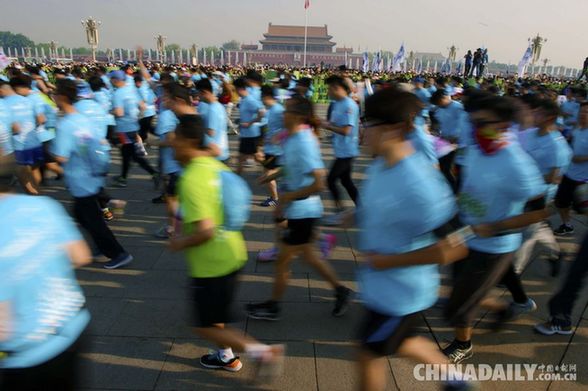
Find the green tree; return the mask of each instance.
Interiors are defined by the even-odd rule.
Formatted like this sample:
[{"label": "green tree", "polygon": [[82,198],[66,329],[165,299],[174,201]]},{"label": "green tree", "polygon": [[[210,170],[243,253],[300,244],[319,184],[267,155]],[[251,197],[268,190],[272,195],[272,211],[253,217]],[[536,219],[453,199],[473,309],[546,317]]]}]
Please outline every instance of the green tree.
[{"label": "green tree", "polygon": [[30,39],[22,34],[14,34],[8,31],[0,31],[0,47],[8,47],[20,49],[24,47],[32,47],[36,44]]},{"label": "green tree", "polygon": [[170,52],[172,51],[176,52],[180,50],[181,48],[179,44],[173,43],[172,44],[166,45],[165,50],[166,52]]},{"label": "green tree", "polygon": [[231,40],[222,44],[222,47],[224,50],[231,51],[239,50],[241,46],[239,42],[235,40]]}]

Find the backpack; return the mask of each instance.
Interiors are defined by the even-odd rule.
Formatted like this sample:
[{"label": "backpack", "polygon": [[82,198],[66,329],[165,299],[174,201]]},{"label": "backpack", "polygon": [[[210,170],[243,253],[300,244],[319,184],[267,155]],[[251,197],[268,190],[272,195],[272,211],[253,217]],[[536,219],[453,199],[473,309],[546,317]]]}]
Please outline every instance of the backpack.
[{"label": "backpack", "polygon": [[252,197],[252,193],[247,183],[243,178],[231,171],[220,171],[221,192],[220,190],[223,209],[223,226],[226,231],[241,231],[248,220],[250,216]]},{"label": "backpack", "polygon": [[85,155],[89,164],[90,170],[93,177],[101,177],[105,176],[109,173],[110,163],[110,152],[111,148],[109,144],[103,140],[93,137],[88,137],[84,139],[85,143],[86,153]]}]

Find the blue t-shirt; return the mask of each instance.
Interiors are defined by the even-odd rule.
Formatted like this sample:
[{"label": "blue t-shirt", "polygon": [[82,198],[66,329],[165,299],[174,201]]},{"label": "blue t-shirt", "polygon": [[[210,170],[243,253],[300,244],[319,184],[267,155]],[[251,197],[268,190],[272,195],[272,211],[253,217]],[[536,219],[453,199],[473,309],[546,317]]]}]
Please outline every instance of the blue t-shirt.
[{"label": "blue t-shirt", "polygon": [[561,111],[566,115],[563,121],[566,128],[570,129],[576,126],[580,110],[580,103],[574,100],[570,101],[566,101],[561,104]]},{"label": "blue t-shirt", "polygon": [[97,194],[100,189],[104,184],[104,178],[92,175],[92,168],[90,159],[87,155],[92,152],[88,147],[89,139],[103,139],[99,133],[98,127],[92,125],[89,118],[79,113],[67,114],[59,120],[57,126],[57,136],[53,143],[53,154],[68,159],[63,166],[65,179],[69,190],[73,197],[87,197]]},{"label": "blue t-shirt", "polygon": [[428,117],[429,113],[430,102],[431,94],[427,89],[423,88],[418,88],[414,90],[414,93],[424,105],[424,107],[422,111],[421,112],[421,116],[426,117]]},{"label": "blue t-shirt", "polygon": [[139,99],[145,103],[145,109],[142,115],[143,118],[151,117],[156,115],[156,107],[155,103],[156,99],[156,95],[155,94],[147,82],[143,81],[141,85],[137,90],[139,94]]},{"label": "blue t-shirt", "polygon": [[424,130],[424,122],[421,117],[421,120],[415,121],[414,128],[412,132],[408,133],[407,138],[412,144],[414,148],[418,153],[422,153],[430,162],[433,166],[438,164],[438,160],[432,136]]},{"label": "blue t-shirt", "polygon": [[256,86],[252,87],[248,87],[246,88],[249,93],[249,96],[253,97],[256,100],[260,103],[262,103],[261,94],[261,88]]},{"label": "blue t-shirt", "polygon": [[[169,132],[174,132],[179,122],[175,114],[170,109],[164,109],[159,113],[157,124],[154,132],[159,136],[161,140],[165,140]],[[160,147],[160,156],[162,167],[162,173],[166,175],[174,173],[178,173],[182,170],[179,164],[175,159],[174,152],[172,147]]]},{"label": "blue t-shirt", "polygon": [[[289,136],[284,144],[282,158],[281,162],[284,175],[283,178],[283,184],[287,191],[295,191],[310,186],[314,181],[313,171],[325,169],[321,156],[319,142],[310,129],[305,129]],[[305,199],[293,201],[288,207],[285,213],[288,219],[322,218],[323,208],[320,195],[312,195]]]},{"label": "blue t-shirt", "polygon": [[[525,204],[532,199],[545,194],[546,186],[540,171],[530,156],[522,150],[518,144],[511,143],[493,155],[484,155],[477,146],[469,148],[463,168],[463,180],[459,196],[460,215],[463,222],[472,225],[497,222],[523,213]],[[478,251],[494,254],[502,254],[515,251],[520,247],[522,235],[517,233],[487,238],[475,238],[468,242],[469,247]]]},{"label": "blue t-shirt", "polygon": [[37,136],[36,129],[36,120],[34,108],[31,100],[19,95],[11,95],[4,98],[4,101],[8,109],[12,114],[12,120],[20,126],[20,132],[13,136],[13,146],[16,151],[21,151],[36,148],[42,146]]},{"label": "blue t-shirt", "polygon": [[93,126],[93,133],[97,135],[102,139],[106,139],[107,135],[108,122],[109,118],[103,108],[99,103],[94,100],[90,99],[81,99],[75,103],[74,106],[77,111],[87,117],[90,121],[91,126]]},{"label": "blue t-shirt", "polygon": [[343,135],[335,133],[333,137],[333,143],[334,153],[336,158],[351,158],[359,155],[359,107],[351,98],[346,97],[338,101],[333,101],[331,114],[329,119],[332,124],[338,127],[352,126],[351,132],[347,135]]},{"label": "blue t-shirt", "polygon": [[[359,249],[365,253],[388,254],[398,254],[410,252],[430,246],[438,241],[433,231],[452,219],[457,213],[457,208],[453,194],[442,174],[421,154],[415,153],[391,167],[381,158],[377,158],[367,170],[360,197],[361,201],[356,215],[359,231]],[[429,308],[436,302],[439,288],[439,278],[437,264],[391,268],[387,270],[376,270],[367,265],[360,268],[358,278],[362,299],[367,307],[380,313],[401,316]]]},{"label": "blue t-shirt", "polygon": [[90,317],[89,312],[83,308],[85,301],[83,293],[78,284],[65,245],[83,239],[74,223],[59,203],[47,197],[34,197],[22,195],[11,195],[0,199],[0,212],[3,217],[3,223],[0,228],[0,275],[3,276],[0,286],[0,301],[9,303],[12,326],[8,339],[0,342],[0,351],[9,352],[8,356],[0,361],[0,368],[26,368],[39,365],[59,355],[75,342],[89,323]]},{"label": "blue t-shirt", "polygon": [[282,148],[280,144],[274,143],[274,137],[284,129],[284,108],[280,103],[276,103],[269,108],[266,114],[267,120],[267,130],[264,136],[264,153],[269,155],[278,156],[282,156]]},{"label": "blue t-shirt", "polygon": [[112,108],[112,99],[111,92],[107,89],[102,89],[99,91],[94,91],[94,100],[100,104],[103,109],[107,114],[107,126],[116,125],[115,117],[111,114]]},{"label": "blue t-shirt", "polygon": [[12,115],[8,108],[2,99],[0,99],[0,154],[4,156],[13,153],[14,151],[12,139]]},{"label": "blue t-shirt", "polygon": [[[574,156],[588,156],[588,129],[575,129],[572,134],[572,148]],[[588,162],[584,162],[578,163],[572,162],[565,175],[571,179],[584,182],[588,181]]]},{"label": "blue t-shirt", "polygon": [[459,138],[465,126],[466,114],[462,104],[453,100],[446,108],[438,107],[435,113],[436,119],[438,120],[440,129],[440,136],[445,139],[450,140]]},{"label": "blue t-shirt", "polygon": [[[553,131],[543,136],[539,134],[539,130],[535,128],[525,132],[525,143],[523,147],[526,152],[531,156],[537,165],[542,175],[547,175],[554,169],[559,169],[560,175],[564,174],[571,161],[572,152],[567,142],[559,131]],[[554,197],[558,186],[557,184],[548,184],[547,199],[551,201]]]},{"label": "blue t-shirt", "polygon": [[32,101],[35,116],[41,115],[45,116],[45,125],[36,127],[36,132],[38,140],[43,143],[54,139],[55,135],[55,130],[57,119],[57,108],[51,104],[42,96],[40,92],[34,92],[34,91],[25,97]]},{"label": "blue t-shirt", "polygon": [[134,132],[139,130],[139,98],[135,87],[127,84],[123,87],[116,89],[113,95],[113,109],[123,109],[123,117],[116,117],[116,131],[121,133]]},{"label": "blue t-shirt", "polygon": [[203,118],[206,129],[212,129],[214,133],[212,137],[207,136],[207,142],[211,142],[219,147],[221,154],[216,158],[219,160],[224,161],[229,158],[229,148],[227,130],[227,115],[223,105],[218,102],[215,102],[206,104],[205,114],[201,114]]},{"label": "blue t-shirt", "polygon": [[[240,119],[240,123],[251,123],[258,115],[259,111],[265,109],[262,103],[251,95],[247,95],[241,99],[239,106]],[[240,138],[246,138],[258,137],[261,135],[260,124],[259,122],[251,124],[252,125],[247,128],[240,127]]]}]

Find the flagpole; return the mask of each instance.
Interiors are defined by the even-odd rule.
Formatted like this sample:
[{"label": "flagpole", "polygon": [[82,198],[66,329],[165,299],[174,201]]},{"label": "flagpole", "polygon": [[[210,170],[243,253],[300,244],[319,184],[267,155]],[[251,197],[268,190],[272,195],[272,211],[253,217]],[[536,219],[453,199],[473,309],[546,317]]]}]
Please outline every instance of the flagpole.
[{"label": "flagpole", "polygon": [[304,43],[304,47],[303,62],[303,66],[305,69],[307,62],[307,38],[308,18],[308,7],[305,6],[305,24]]}]

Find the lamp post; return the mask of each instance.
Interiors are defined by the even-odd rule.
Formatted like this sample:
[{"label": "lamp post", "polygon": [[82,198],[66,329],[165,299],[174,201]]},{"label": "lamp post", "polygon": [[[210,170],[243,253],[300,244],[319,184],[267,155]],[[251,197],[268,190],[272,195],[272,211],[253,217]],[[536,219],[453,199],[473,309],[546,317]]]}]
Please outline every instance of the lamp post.
[{"label": "lamp post", "polygon": [[163,63],[163,55],[165,48],[165,42],[167,38],[167,37],[160,34],[159,34],[153,38],[156,40],[156,48],[158,53],[159,61]]},{"label": "lamp post", "polygon": [[57,44],[58,42],[52,40],[49,44],[49,52],[50,50],[49,57],[52,58],[57,58]]},{"label": "lamp post", "polygon": [[534,72],[534,67],[536,62],[540,59],[541,54],[541,50],[544,43],[547,42],[547,39],[542,37],[538,34],[533,38],[529,38],[530,44],[531,42],[532,52],[532,60],[533,70]]},{"label": "lamp post", "polygon": [[101,22],[94,19],[90,16],[87,20],[81,20],[82,25],[85,30],[88,44],[91,46],[92,52],[92,57],[94,63],[96,60],[96,51],[99,41],[98,27],[101,25]]}]

